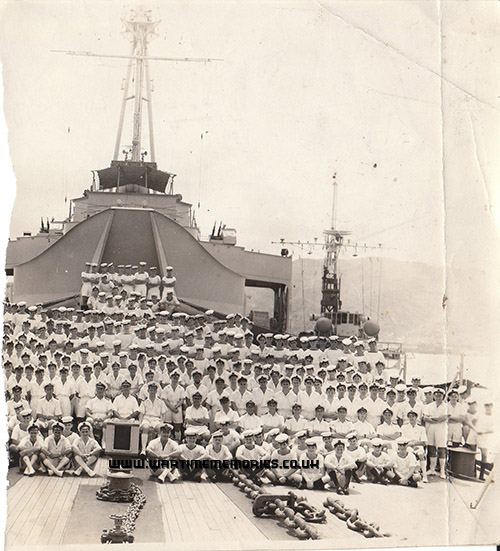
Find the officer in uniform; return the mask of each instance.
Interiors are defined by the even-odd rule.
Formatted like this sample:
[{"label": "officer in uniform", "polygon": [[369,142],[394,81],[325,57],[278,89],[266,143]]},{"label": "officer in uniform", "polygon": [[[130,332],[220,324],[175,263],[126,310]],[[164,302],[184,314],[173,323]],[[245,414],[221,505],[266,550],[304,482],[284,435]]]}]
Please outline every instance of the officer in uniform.
[{"label": "officer in uniform", "polygon": [[43,464],[47,469],[49,476],[54,474],[59,477],[62,477],[64,469],[69,465],[72,452],[71,446],[67,440],[62,434],[64,428],[63,425],[57,422],[52,427],[52,432],[44,441],[40,454],[40,458]]},{"label": "officer in uniform", "polygon": [[78,466],[74,472],[74,476],[80,476],[84,470],[90,478],[97,475],[93,467],[94,467],[101,452],[101,447],[95,439],[91,438],[91,427],[89,423],[83,422],[78,427],[80,435],[76,440],[72,447],[75,462]]},{"label": "officer in uniform", "polygon": [[176,469],[161,464],[161,460],[169,460],[178,456],[179,445],[174,440],[170,439],[170,435],[173,428],[170,423],[164,423],[160,428],[160,435],[148,443],[146,450],[146,455],[149,461],[149,465],[153,476],[162,484],[166,480],[173,482],[180,477]]}]

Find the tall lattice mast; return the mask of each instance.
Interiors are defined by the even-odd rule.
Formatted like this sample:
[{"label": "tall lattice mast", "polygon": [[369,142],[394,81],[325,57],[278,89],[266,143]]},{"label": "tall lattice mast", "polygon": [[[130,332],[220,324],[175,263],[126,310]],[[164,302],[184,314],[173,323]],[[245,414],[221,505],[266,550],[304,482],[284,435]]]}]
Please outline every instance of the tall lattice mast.
[{"label": "tall lattice mast", "polygon": [[[149,69],[148,46],[151,39],[157,35],[155,31],[160,21],[153,21],[151,12],[139,13],[131,11],[126,19],[122,19],[125,29],[131,40],[131,51],[124,85],[121,109],[117,135],[115,145],[113,160],[118,160],[127,101],[134,99],[133,124],[131,161],[141,161],[142,117],[143,100],[147,101],[148,107],[148,121],[150,156],[151,162],[155,162],[155,154],[151,94],[152,90]],[[130,97],[128,95],[133,73],[134,95]],[[146,92],[145,98],[143,94],[144,88]]]},{"label": "tall lattice mast", "polygon": [[336,219],[337,197],[338,184],[334,173],[333,178],[333,197],[332,206],[331,225],[330,229],[324,230],[326,254],[323,267],[322,286],[321,315],[331,318],[332,313],[340,311],[342,303],[340,299],[340,279],[338,276],[338,257],[344,242],[344,236],[351,234],[351,231],[340,230],[336,229]]},{"label": "tall lattice mast", "polygon": [[[130,36],[131,44],[130,55],[95,54],[90,52],[84,52],[53,50],[71,55],[129,59],[125,79],[118,128],[114,151],[113,160],[118,162],[127,102],[133,99],[134,103],[131,161],[138,162],[142,161],[144,154],[141,149],[142,133],[142,118],[143,102],[147,102],[149,135],[150,158],[151,162],[155,162],[152,103],[152,87],[149,66],[150,60],[184,62],[201,62],[222,61],[222,59],[208,58],[181,58],[148,56],[148,44],[156,34],[156,29],[160,23],[159,19],[153,20],[152,11],[130,10],[126,18],[122,19],[125,28],[124,32]],[[134,86],[133,94],[129,96],[132,79]]]}]

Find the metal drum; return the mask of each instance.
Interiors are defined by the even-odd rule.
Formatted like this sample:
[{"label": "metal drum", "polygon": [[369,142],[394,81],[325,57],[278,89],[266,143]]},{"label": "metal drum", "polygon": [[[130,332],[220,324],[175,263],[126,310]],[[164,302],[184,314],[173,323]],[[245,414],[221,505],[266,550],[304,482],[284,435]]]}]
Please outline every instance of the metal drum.
[{"label": "metal drum", "polygon": [[475,479],[475,457],[476,453],[466,448],[457,447],[448,449],[448,473],[452,476],[458,478],[469,479],[467,480]]}]

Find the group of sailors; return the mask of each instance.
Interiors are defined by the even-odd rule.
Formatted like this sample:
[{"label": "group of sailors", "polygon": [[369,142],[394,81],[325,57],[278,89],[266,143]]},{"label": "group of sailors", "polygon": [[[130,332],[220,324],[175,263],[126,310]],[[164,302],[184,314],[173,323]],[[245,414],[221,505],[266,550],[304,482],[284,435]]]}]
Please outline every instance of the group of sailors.
[{"label": "group of sailors", "polygon": [[113,262],[100,264],[87,262],[85,271],[81,273],[82,285],[80,294],[82,309],[108,310],[122,307],[124,297],[129,300],[133,297],[150,301],[155,304],[161,301],[166,303],[174,297],[176,279],[173,275],[173,266],[167,266],[163,278],[158,272],[158,268],[153,266],[146,270],[147,263],[142,261],[137,265],[117,265],[116,271]]},{"label": "group of sailors", "polygon": [[[236,459],[253,463],[245,470],[257,483],[268,482],[308,488],[328,488],[347,494],[351,481],[415,486],[433,476],[446,477],[446,449],[452,445],[481,450],[481,477],[489,466],[486,455],[493,429],[492,404],[486,404],[481,412],[466,386],[455,388],[423,387],[417,377],[408,385],[400,380],[400,370],[389,368],[374,339],[259,334],[255,339],[249,319],[237,313],[218,319],[211,310],[193,316],[180,312],[171,269],[166,281],[142,284],[129,266],[99,273],[92,264],[82,278],[84,285],[93,286],[81,310],[61,307],[50,310],[21,303],[5,303],[3,359],[8,418],[10,457],[28,477],[43,471],[59,477],[66,473],[95,476],[95,462],[106,450],[105,427],[111,420],[140,425],[140,452],[150,459],[219,460]],[[166,466],[151,461],[152,474],[159,482],[174,482],[177,478],[223,480],[228,471],[189,466]],[[90,300],[97,286],[100,303],[112,303],[109,309],[96,307]],[[129,275],[135,277],[133,291],[127,289]]]}]

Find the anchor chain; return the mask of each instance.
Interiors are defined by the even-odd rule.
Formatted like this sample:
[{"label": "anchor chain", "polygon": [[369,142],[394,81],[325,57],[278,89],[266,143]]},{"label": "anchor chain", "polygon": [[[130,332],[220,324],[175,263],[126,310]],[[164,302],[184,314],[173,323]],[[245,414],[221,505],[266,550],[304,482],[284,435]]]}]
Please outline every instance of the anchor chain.
[{"label": "anchor chain", "polygon": [[115,526],[110,531],[104,530],[101,540],[102,543],[131,543],[135,540],[132,534],[136,526],[136,521],[140,513],[146,502],[146,498],[140,487],[133,483],[129,489],[109,489],[109,482],[100,488],[96,493],[97,499],[114,502],[126,502],[130,503],[124,515],[111,515],[110,518],[115,521]]},{"label": "anchor chain", "polygon": [[231,477],[233,484],[246,494],[249,498],[253,500],[253,512],[257,517],[266,514],[277,517],[286,527],[291,529],[293,535],[300,539],[319,539],[319,533],[312,527],[305,522],[326,523],[325,511],[319,511],[309,504],[305,497],[300,497],[290,491],[287,495],[277,495],[269,494],[265,488],[262,488],[249,478],[243,474],[236,471],[232,470]]},{"label": "anchor chain", "polygon": [[365,538],[382,537],[390,537],[390,534],[381,532],[379,526],[374,523],[369,523],[359,517],[359,513],[357,509],[350,509],[344,506],[344,504],[338,500],[333,500],[332,498],[328,498],[323,504],[331,513],[341,520],[345,522],[348,528],[354,531],[361,533]]},{"label": "anchor chain", "polygon": [[137,485],[133,485],[134,496],[132,502],[129,506],[126,513],[126,518],[123,524],[126,533],[130,535],[135,529],[136,521],[138,517],[140,512],[144,506],[146,502],[146,498],[141,489]]}]

